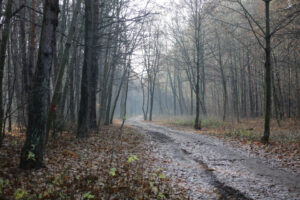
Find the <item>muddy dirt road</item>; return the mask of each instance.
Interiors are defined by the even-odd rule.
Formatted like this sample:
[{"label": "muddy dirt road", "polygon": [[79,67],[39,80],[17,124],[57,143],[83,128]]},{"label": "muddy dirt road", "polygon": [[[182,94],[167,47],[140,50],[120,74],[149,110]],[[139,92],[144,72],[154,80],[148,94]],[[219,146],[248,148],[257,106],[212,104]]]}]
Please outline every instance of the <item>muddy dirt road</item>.
[{"label": "muddy dirt road", "polygon": [[300,174],[293,174],[276,168],[257,158],[249,156],[248,154],[223,143],[215,138],[190,132],[180,131],[176,131],[166,127],[144,122],[137,118],[128,120],[128,125],[130,125],[148,136],[153,144],[157,146],[155,153],[160,159],[169,161],[163,166],[166,170],[165,173],[176,181],[180,180],[180,184],[184,187],[188,188],[192,199],[277,199],[282,199],[287,200],[300,199]]}]

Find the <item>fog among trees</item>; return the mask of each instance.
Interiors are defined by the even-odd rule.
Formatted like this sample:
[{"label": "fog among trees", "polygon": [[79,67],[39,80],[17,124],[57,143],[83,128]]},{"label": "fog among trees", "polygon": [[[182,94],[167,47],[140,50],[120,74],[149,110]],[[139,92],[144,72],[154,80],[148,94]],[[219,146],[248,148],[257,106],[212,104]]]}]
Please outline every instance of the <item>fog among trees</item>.
[{"label": "fog among trees", "polygon": [[[296,135],[295,144],[299,144],[300,94],[300,4],[298,0],[113,0],[0,0],[0,150],[7,148],[11,137],[17,132],[21,134],[18,164],[21,169],[39,169],[47,167],[49,159],[44,160],[54,143],[64,137],[74,136],[74,141],[85,142],[96,135],[101,135],[112,130],[116,135],[116,141],[122,141],[123,131],[132,128],[147,131],[144,124],[142,129],[138,124],[142,121],[169,126],[176,130],[185,127],[200,133],[222,131],[231,136],[237,133],[243,135],[239,128],[243,126],[248,138],[245,143],[253,139],[260,144],[269,145],[278,138],[277,132],[286,134],[282,138],[287,138],[289,133]],[[0,198],[4,187],[0,181]],[[109,153],[112,158],[116,149]],[[103,199],[114,199],[110,195]]]}]

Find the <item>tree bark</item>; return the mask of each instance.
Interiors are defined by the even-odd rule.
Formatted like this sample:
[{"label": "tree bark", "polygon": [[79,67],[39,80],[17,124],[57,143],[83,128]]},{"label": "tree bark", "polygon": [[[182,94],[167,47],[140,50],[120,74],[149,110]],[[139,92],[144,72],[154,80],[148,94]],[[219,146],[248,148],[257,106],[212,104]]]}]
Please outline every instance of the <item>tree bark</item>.
[{"label": "tree bark", "polygon": [[[77,16],[79,12],[81,3],[81,0],[78,0],[77,3],[76,7],[74,11],[72,21],[70,26],[69,35],[67,36],[67,40],[65,46],[65,48],[62,53],[60,62],[59,67],[59,72],[58,72],[54,90],[50,105],[51,105],[51,109],[49,109],[47,119],[47,124],[46,129],[47,137],[48,137],[52,122],[55,120],[55,115],[57,106],[61,97],[62,83],[63,77],[67,63],[69,59],[69,53],[72,43],[72,41],[74,38],[76,27]],[[68,66],[71,67],[73,66]]]},{"label": "tree bark", "polygon": [[270,15],[269,17],[270,4],[271,0],[264,0],[265,2],[266,27],[265,40],[266,44],[265,49],[265,54],[266,58],[265,63],[265,111],[264,134],[261,140],[265,144],[269,143],[270,129],[271,106],[271,44],[270,25]]},{"label": "tree bark", "polygon": [[[27,120],[28,112],[27,114],[28,108],[29,98],[28,93],[29,95],[29,87],[30,89],[29,82],[29,68],[28,70],[29,65],[27,65],[27,54],[25,48],[26,50],[26,41],[25,24],[23,20],[20,20],[19,25],[19,37],[20,37],[19,41],[19,45],[21,49],[24,49],[21,52],[22,74],[22,81],[21,96],[21,100],[23,103],[24,104],[22,108],[22,125],[28,126],[27,125]],[[26,11],[22,10],[20,12],[21,17],[25,18],[25,12]],[[25,0],[19,0],[19,5],[20,5],[25,3]]]},{"label": "tree bark", "polygon": [[[35,63],[34,65],[36,50],[36,30],[35,28],[36,14],[34,10],[31,10],[30,15],[31,21],[30,28],[28,52],[28,68],[27,66],[28,72],[28,81],[29,91],[32,84],[32,82],[35,70]],[[31,4],[31,8],[36,9],[36,0],[32,0]],[[56,41],[55,42],[56,44]]]},{"label": "tree bark", "polygon": [[55,40],[56,40],[56,29],[58,22],[59,4],[59,0],[46,0],[43,12],[43,20],[38,57],[37,65],[30,94],[28,124],[25,143],[22,149],[21,156],[20,167],[24,169],[36,169],[40,168],[44,166],[43,162],[43,158],[45,149],[46,141],[46,121],[47,109],[49,94],[50,72],[52,63]]},{"label": "tree bark", "polygon": [[93,29],[93,1],[85,1],[85,40],[84,55],[84,59],[82,71],[81,90],[80,104],[78,116],[78,122],[77,137],[79,138],[88,136],[89,130],[90,115],[89,111],[90,105],[89,107],[90,101],[90,87],[89,89],[90,81],[90,74],[92,62],[93,44],[93,38],[94,34]]},{"label": "tree bark", "polygon": [[2,39],[0,49],[0,146],[2,143],[4,136],[3,126],[4,118],[3,91],[3,82],[4,70],[6,54],[7,49],[7,45],[9,37],[10,22],[10,18],[12,10],[12,0],[8,0],[6,7],[5,15],[4,28],[2,34]]},{"label": "tree bark", "polygon": [[97,127],[96,106],[97,86],[98,82],[98,47],[97,49],[99,31],[98,24],[99,26],[98,20],[99,22],[99,0],[94,0],[93,3],[93,19],[92,23],[93,29],[93,41],[92,46],[93,44],[92,60],[90,73],[90,87],[89,85],[90,91],[90,96],[89,113],[90,111],[89,127],[92,129],[96,129]]}]

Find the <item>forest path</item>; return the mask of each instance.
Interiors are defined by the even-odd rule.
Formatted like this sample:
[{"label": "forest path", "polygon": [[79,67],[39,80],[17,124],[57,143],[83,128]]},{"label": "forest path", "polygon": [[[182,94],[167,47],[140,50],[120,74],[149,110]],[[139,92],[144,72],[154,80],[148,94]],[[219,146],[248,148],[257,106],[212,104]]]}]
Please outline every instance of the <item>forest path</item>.
[{"label": "forest path", "polygon": [[293,174],[271,166],[262,160],[252,157],[248,154],[223,143],[216,138],[191,132],[173,130],[169,128],[151,123],[147,123],[138,118],[133,118],[128,120],[127,124],[135,128],[149,137],[149,138],[157,147],[155,152],[161,159],[171,161],[161,166],[167,169],[165,173],[176,181],[180,180],[181,184],[190,190],[190,194],[193,199],[275,199],[282,199],[287,200],[300,199],[300,174]]}]

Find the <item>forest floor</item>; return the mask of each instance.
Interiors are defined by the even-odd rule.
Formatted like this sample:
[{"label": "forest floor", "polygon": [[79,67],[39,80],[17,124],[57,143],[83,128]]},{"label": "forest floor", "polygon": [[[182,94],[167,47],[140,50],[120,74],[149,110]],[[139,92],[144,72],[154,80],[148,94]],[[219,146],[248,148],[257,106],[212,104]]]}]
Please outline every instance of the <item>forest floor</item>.
[{"label": "forest floor", "polygon": [[49,141],[44,159],[46,168],[33,171],[26,171],[18,168],[20,152],[25,139],[25,133],[17,129],[6,135],[3,145],[0,149],[0,200],[25,199],[119,199],[276,199],[297,199],[300,195],[300,182],[299,135],[293,131],[287,134],[286,130],[298,130],[292,122],[286,122],[282,124],[283,129],[272,129],[271,145],[265,146],[258,143],[260,135],[252,136],[260,131],[259,121],[241,122],[239,126],[221,122],[210,119],[203,123],[204,127],[202,131],[194,131],[191,125],[181,119],[175,119],[161,120],[150,123],[143,122],[140,118],[128,119],[126,127],[121,132],[118,124],[111,126],[103,126],[100,133],[94,133],[85,139],[77,140],[73,131],[64,132]]},{"label": "forest floor", "polygon": [[[220,132],[210,133],[209,127],[197,132],[189,128],[171,125],[169,122],[163,121],[152,123],[142,121],[139,117],[128,120],[128,124],[148,136],[156,148],[154,153],[158,159],[165,161],[163,167],[169,169],[164,173],[179,185],[186,188],[193,199],[295,199],[299,199],[300,195],[300,174],[299,167],[300,163],[299,154],[299,143],[297,143],[297,136],[292,136],[285,141],[279,140],[271,140],[271,145],[265,146],[259,144],[259,138],[255,139],[249,135],[249,132],[241,133],[239,128],[235,128],[238,133],[231,134],[229,133],[224,136],[226,131]],[[288,157],[289,168],[280,165],[281,161],[281,157],[277,160],[267,159],[268,156],[272,157],[273,153]],[[285,147],[287,150],[281,151],[282,146],[277,147],[278,142],[286,143]],[[242,127],[246,130],[252,131],[256,130],[254,124],[249,123],[252,128]],[[280,154],[286,151],[288,154]],[[268,152],[268,148],[273,149]],[[257,151],[260,153],[252,153]]]},{"label": "forest floor", "polygon": [[239,123],[219,120],[212,118],[207,118],[202,120],[202,130],[197,130],[193,129],[194,118],[188,116],[186,117],[156,118],[153,122],[157,124],[169,127],[176,130],[185,130],[215,137],[235,147],[266,160],[274,165],[289,171],[300,173],[300,120],[288,119],[281,121],[279,127],[276,120],[271,120],[271,126],[270,145],[264,145],[260,142],[264,129],[264,121],[262,118],[250,119],[242,119]]},{"label": "forest floor", "polygon": [[124,128],[122,132],[117,125],[112,126],[104,126],[99,134],[94,133],[87,138],[79,140],[75,136],[73,132],[64,132],[60,134],[56,138],[49,141],[44,159],[46,168],[32,171],[21,170],[18,166],[19,162],[20,152],[25,139],[25,134],[16,129],[6,135],[3,145],[0,149],[0,200],[55,199],[122,199],[188,199],[187,193],[183,187],[178,187],[163,173],[163,169],[158,167],[159,162],[152,154],[154,146],[150,146],[143,135],[135,130],[128,128]]}]

